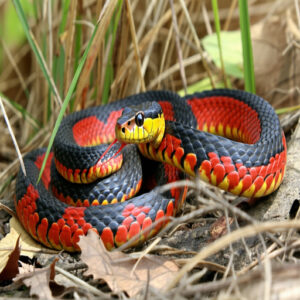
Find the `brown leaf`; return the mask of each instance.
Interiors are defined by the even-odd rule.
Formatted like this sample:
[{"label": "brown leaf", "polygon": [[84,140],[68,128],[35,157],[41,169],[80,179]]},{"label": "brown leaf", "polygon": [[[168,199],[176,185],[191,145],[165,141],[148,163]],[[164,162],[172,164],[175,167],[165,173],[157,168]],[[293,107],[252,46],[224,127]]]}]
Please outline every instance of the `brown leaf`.
[{"label": "brown leaf", "polygon": [[64,291],[64,287],[59,285],[54,281],[54,277],[55,273],[54,270],[57,259],[55,259],[50,266],[43,268],[39,269],[35,269],[32,271],[27,272],[23,274],[19,274],[15,279],[15,281],[22,281],[26,286],[30,287],[30,295],[32,296],[34,295],[41,299],[54,299],[53,295],[57,296],[62,294]]},{"label": "brown leaf", "polygon": [[[44,249],[48,252],[50,251],[34,241],[32,237],[27,233],[19,222],[14,216],[10,220],[10,231],[0,242],[1,255],[0,256],[0,273],[6,264],[9,255],[13,248],[15,247],[17,239],[20,237],[19,243],[21,248],[21,255],[27,256],[31,258],[38,252]],[[56,250],[52,252],[57,252]]]},{"label": "brown leaf", "polygon": [[[226,218],[223,216],[219,218],[211,225],[210,231],[211,237],[211,241],[213,241],[227,233],[227,229]],[[230,226],[231,225],[233,221],[233,218],[228,218],[228,222]]]},{"label": "brown leaf", "polygon": [[107,251],[98,235],[90,229],[87,236],[81,236],[78,244],[81,249],[81,259],[88,265],[88,269],[85,273],[85,275],[93,275],[95,279],[101,279],[105,280],[113,292],[117,292],[126,291],[130,297],[135,295],[148,284],[157,289],[164,289],[178,270],[177,265],[173,262],[162,257],[150,255],[141,259],[136,265],[137,259],[133,258],[129,255],[118,251],[112,252]]},{"label": "brown leaf", "polygon": [[20,252],[19,241],[20,237],[19,237],[16,242],[14,250],[10,253],[6,264],[4,268],[2,270],[0,274],[0,281],[8,280],[12,280],[19,272],[18,267],[18,261],[20,256]]}]

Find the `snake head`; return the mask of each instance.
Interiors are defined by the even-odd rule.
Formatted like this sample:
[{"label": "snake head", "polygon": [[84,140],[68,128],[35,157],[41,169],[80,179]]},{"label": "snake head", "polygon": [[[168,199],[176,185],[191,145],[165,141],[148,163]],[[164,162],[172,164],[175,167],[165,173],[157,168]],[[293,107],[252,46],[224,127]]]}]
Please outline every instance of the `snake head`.
[{"label": "snake head", "polygon": [[164,134],[165,128],[165,122],[164,117],[161,106],[156,102],[147,102],[134,106],[126,107],[123,111],[122,115],[117,121],[115,129],[116,137],[119,141],[127,144],[130,143],[138,144],[141,143],[152,143],[156,149],[161,142]]}]

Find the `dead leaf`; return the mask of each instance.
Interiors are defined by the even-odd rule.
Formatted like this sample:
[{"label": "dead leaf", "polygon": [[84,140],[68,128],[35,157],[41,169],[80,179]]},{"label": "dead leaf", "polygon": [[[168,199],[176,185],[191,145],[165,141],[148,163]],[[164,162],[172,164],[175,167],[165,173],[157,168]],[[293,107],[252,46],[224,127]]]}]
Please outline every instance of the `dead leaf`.
[{"label": "dead leaf", "polygon": [[[226,218],[223,216],[219,218],[211,225],[210,231],[211,239],[210,241],[213,241],[227,233],[227,225]],[[231,225],[233,221],[233,218],[228,218],[228,224]]]},{"label": "dead leaf", "polygon": [[51,271],[49,266],[45,268],[39,269],[35,269],[34,272],[31,272],[23,274],[19,274],[15,279],[15,281],[21,281],[28,287],[30,287],[30,294],[31,296],[35,295],[42,299],[54,299],[49,285],[50,279],[50,275]]},{"label": "dead leaf", "polygon": [[19,261],[19,263],[21,266],[19,268],[19,274],[26,274],[34,271],[35,270],[35,266],[34,265],[25,263],[21,261]]},{"label": "dead leaf", "polygon": [[81,259],[88,265],[88,269],[85,273],[85,275],[93,275],[95,279],[101,279],[105,280],[113,292],[120,293],[118,292],[126,291],[130,297],[135,295],[148,284],[157,289],[162,290],[167,286],[167,283],[171,281],[178,269],[177,265],[172,261],[166,259],[160,256],[148,255],[140,260],[136,266],[137,259],[118,251],[112,252],[107,251],[98,235],[90,229],[87,236],[81,236],[78,244],[81,249]]},{"label": "dead leaf", "polygon": [[[27,256],[31,258],[37,253],[42,251],[44,248],[47,252],[51,251],[49,249],[45,248],[38,243],[34,241],[32,237],[27,233],[19,222],[16,218],[12,217],[10,220],[10,231],[0,242],[0,273],[6,264],[8,257],[12,250],[15,246],[17,240],[20,236],[20,241],[21,255]],[[52,251],[56,253],[58,251]]]},{"label": "dead leaf", "polygon": [[9,254],[7,262],[0,274],[0,281],[11,280],[19,273],[18,265],[18,261],[20,256],[20,250],[19,243],[20,237],[19,237],[16,242],[14,250]]},{"label": "dead leaf", "polygon": [[30,295],[32,296],[34,295],[41,299],[56,299],[52,296],[57,296],[61,295],[64,291],[64,287],[59,285],[54,281],[55,271],[55,264],[57,260],[56,258],[50,266],[43,268],[39,269],[35,269],[32,271],[26,272],[22,274],[17,275],[14,281],[19,281],[23,282],[26,286],[30,287]]}]

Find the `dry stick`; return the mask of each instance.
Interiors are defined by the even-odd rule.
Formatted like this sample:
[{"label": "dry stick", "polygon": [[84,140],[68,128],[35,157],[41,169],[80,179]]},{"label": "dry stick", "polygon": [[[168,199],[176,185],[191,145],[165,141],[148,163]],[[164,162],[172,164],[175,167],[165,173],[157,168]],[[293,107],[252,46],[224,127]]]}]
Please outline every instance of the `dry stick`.
[{"label": "dry stick", "polygon": [[110,299],[112,298],[108,295],[107,295],[94,287],[90,285],[86,282],[77,277],[70,273],[59,267],[55,266],[55,270],[57,271],[75,283],[80,287],[96,295],[101,297],[101,299]]},{"label": "dry stick", "polygon": [[71,1],[68,15],[67,26],[67,35],[65,47],[65,63],[64,67],[65,71],[64,90],[64,95],[66,95],[68,91],[71,82],[72,66],[72,59],[75,31],[75,25],[74,21],[76,20],[77,6],[77,1]]},{"label": "dry stick", "polygon": [[[151,90],[153,88],[163,80],[168,77],[173,73],[179,70],[180,68],[180,63],[177,63],[173,65],[168,69],[164,71],[165,72],[159,74],[156,78],[152,80],[148,86]],[[201,61],[202,58],[200,54],[196,54],[194,55],[189,57],[183,60],[183,66],[185,67],[193,64],[197,62]]]},{"label": "dry stick", "polygon": [[[19,52],[14,53],[14,61],[16,65],[19,65],[19,63],[28,53],[30,49],[30,47],[28,44],[24,44],[20,49],[15,49]],[[0,81],[2,82],[9,77],[14,70],[15,70],[13,66],[9,65],[4,69],[0,75]],[[3,93],[3,90],[2,91]]]},{"label": "dry stick", "polygon": [[[162,74],[164,67],[166,59],[166,58],[170,44],[171,39],[173,30],[173,24],[171,24],[170,30],[169,30],[167,38],[164,49],[161,61],[160,66],[159,74]],[[160,77],[158,77],[159,79],[157,84],[159,89],[160,87],[161,89],[161,82]]]},{"label": "dry stick", "polygon": [[2,97],[0,97],[0,106],[3,113],[4,118],[8,128],[10,134],[14,145],[19,159],[22,170],[25,176],[26,176],[26,172],[24,164],[21,153],[20,151],[16,140],[8,118],[3,104]]},{"label": "dry stick", "polygon": [[[194,295],[197,293],[201,293],[216,292],[229,287],[232,285],[232,277],[231,277],[224,279],[215,281],[202,283],[188,286],[183,290],[181,294],[187,296]],[[255,271],[249,274],[247,274],[242,277],[237,278],[237,280],[236,284],[241,284],[249,282],[251,282],[251,279],[255,279],[255,276],[261,277],[260,270],[255,270]],[[237,299],[245,299],[241,297],[240,297]]]},{"label": "dry stick", "polygon": [[[249,222],[250,222],[253,224],[258,224],[256,220],[240,209],[238,207],[234,206],[226,201],[223,200],[217,197],[213,192],[208,189],[203,189],[205,188],[200,187],[200,189],[196,186],[195,190],[199,190],[201,191],[208,196],[221,205],[222,205],[223,209],[226,207],[234,214],[235,214]],[[271,234],[267,234],[271,240],[272,240],[283,247],[283,244]],[[261,239],[263,238],[261,237],[260,237]]]},{"label": "dry stick", "polygon": [[228,29],[233,16],[234,11],[237,5],[238,0],[232,0],[231,5],[229,9],[228,15],[225,22],[223,31],[227,31]]},{"label": "dry stick", "polygon": [[[231,268],[232,272],[234,278],[236,277],[235,275],[233,261],[234,255],[234,251],[232,245],[232,243],[231,242],[229,246],[230,250],[230,258],[226,268],[226,270],[223,277],[225,279],[228,275],[230,271]],[[231,231],[229,221],[228,208],[226,208],[224,209],[226,224],[227,232],[230,233]]]},{"label": "dry stick", "polygon": [[286,230],[292,228],[300,228],[300,220],[293,220],[291,221],[267,222],[259,224],[249,225],[241,229],[234,231],[227,235],[220,238],[211,244],[206,247],[202,250],[194,257],[178,272],[176,277],[172,281],[167,288],[169,290],[174,287],[183,276],[195,266],[196,266],[198,262],[214,254],[228,246],[229,244],[234,242],[238,240],[243,237],[246,238],[254,235],[260,233],[267,231],[277,231]]},{"label": "dry stick", "polygon": [[[150,55],[152,51],[155,42],[154,38],[153,41],[150,42],[149,46],[146,51],[142,65],[142,75],[144,76],[150,59]],[[160,13],[161,12],[163,11],[162,6],[164,3],[163,1],[159,1],[154,17],[153,23],[155,24],[158,22]],[[155,3],[156,0],[152,1]]]},{"label": "dry stick", "polygon": [[[53,74],[52,70],[53,64],[53,33],[52,12],[52,5],[51,1],[45,1],[44,4],[43,18],[46,19],[46,14],[47,16],[48,30],[49,34],[48,37],[48,48],[47,46],[48,52],[48,62],[50,74]],[[48,116],[49,110],[48,105],[47,96],[42,98],[46,101],[42,102],[44,103],[43,112],[43,124],[45,125],[48,121]],[[54,115],[56,115],[56,111],[55,111],[52,99],[53,99],[52,93],[49,93],[49,97],[51,108],[49,109],[54,111]],[[54,121],[52,117],[49,122],[51,123]],[[45,93],[47,93],[45,87],[44,92]]]},{"label": "dry stick", "polygon": [[272,280],[272,268],[270,259],[268,255],[266,245],[260,233],[259,235],[259,239],[260,237],[264,250],[265,254],[266,252],[265,259],[264,269],[265,271],[264,294],[264,299],[266,300],[270,299],[271,294]]},{"label": "dry stick", "polygon": [[134,47],[135,56],[137,67],[141,85],[141,89],[143,92],[147,90],[146,89],[144,79],[142,73],[141,66],[141,62],[139,49],[138,45],[137,40],[134,23],[131,7],[129,0],[126,0],[127,13],[129,13],[127,15],[130,27],[131,34]]},{"label": "dry stick", "polygon": [[26,114],[23,115],[22,112],[12,105],[12,104],[7,98],[3,97],[2,98],[2,99],[5,105],[11,109],[17,117],[25,119],[30,125],[37,129],[38,127],[37,123],[35,123],[33,118],[32,118]]},{"label": "dry stick", "polygon": [[104,44],[102,43],[99,50],[97,64],[96,74],[96,78],[95,83],[96,81],[97,90],[96,105],[100,105],[102,100],[103,88],[104,78],[104,74],[103,70],[105,70],[106,69],[103,63],[102,57],[103,59],[104,55]]},{"label": "dry stick", "polygon": [[49,68],[51,73],[52,73],[53,57],[53,34],[52,17],[52,12],[51,1],[48,1],[48,22],[49,40],[49,47],[48,45],[49,53]]},{"label": "dry stick", "polygon": [[[102,43],[99,49],[98,54],[97,64],[96,73],[96,77],[95,81],[97,88],[97,94],[96,101],[96,105],[100,105],[102,101],[103,86],[104,80],[104,74],[103,70],[107,69],[103,66],[103,62],[102,59],[104,55],[104,43]],[[102,0],[98,0],[97,2],[96,9],[97,12],[102,10],[103,5],[103,1]]]},{"label": "dry stick", "polygon": [[[271,278],[272,274],[271,273],[271,265],[267,255],[267,248],[263,238],[261,234],[259,232],[258,236],[262,244],[264,251],[266,254],[265,272],[266,276],[264,294],[264,299],[268,299],[270,295],[271,291]],[[254,223],[254,220],[251,218],[246,214],[238,209],[239,208],[234,207],[225,201],[219,200],[217,196],[216,198],[215,195],[208,190],[204,192],[219,203],[225,205],[226,209],[230,209],[234,214],[238,214],[242,213],[245,219]],[[270,236],[268,236],[272,239],[274,238]]]},{"label": "dry stick", "polygon": [[171,6],[172,16],[172,22],[175,35],[175,39],[178,57],[180,69],[180,72],[183,83],[185,94],[187,94],[187,84],[184,66],[183,65],[183,60],[182,53],[179,40],[179,32],[178,28],[176,15],[173,3],[173,0],[169,0],[170,6]]},{"label": "dry stick", "polygon": [[202,4],[202,12],[203,18],[207,33],[209,35],[213,34],[212,28],[211,27],[210,22],[207,11],[204,1]]},{"label": "dry stick", "polygon": [[298,0],[294,0],[296,13],[298,25],[299,29],[300,27],[300,18],[299,5]]},{"label": "dry stick", "polygon": [[89,85],[89,80],[92,68],[99,52],[99,48],[103,43],[105,34],[114,11],[118,1],[116,0],[106,0],[104,5],[100,13],[99,17],[97,21],[97,30],[91,45],[90,50],[87,56],[86,61],[79,78],[75,95],[75,99],[73,107],[76,108],[85,98],[84,92]]},{"label": "dry stick", "polygon": [[3,93],[8,90],[20,85],[19,79],[15,78],[11,78],[6,81],[1,81],[0,84],[0,91]]},{"label": "dry stick", "polygon": [[[156,245],[152,252],[155,252],[160,254],[171,255],[183,255],[181,254],[190,255],[194,255],[198,253],[194,251],[174,248],[170,246],[166,245]],[[177,259],[180,261],[177,263],[181,264],[181,263],[180,259]],[[187,262],[185,261],[182,265],[183,265]]]},{"label": "dry stick", "polygon": [[285,251],[291,250],[300,246],[300,241],[298,240],[297,240],[295,241],[289,245],[275,250],[275,249],[277,245],[274,243],[268,248],[266,253],[262,253],[261,257],[255,260],[241,270],[237,272],[239,276],[243,275],[256,266],[259,262],[263,262],[267,253],[269,259],[273,259],[281,254],[287,252]]},{"label": "dry stick", "polygon": [[[246,243],[245,239],[243,238],[241,239],[245,249],[248,256],[249,261],[250,263],[252,259],[252,255],[250,250]],[[236,228],[240,228],[239,224],[238,223],[237,217],[238,216],[234,215],[234,220]]]},{"label": "dry stick", "polygon": [[[184,181],[186,180],[180,181],[182,185],[183,183],[187,186],[199,191],[201,191],[216,202],[218,203],[219,207],[215,208],[223,210],[224,209],[229,210],[234,214],[235,218],[238,216],[255,225],[256,221],[243,211],[220,198],[211,191],[208,189],[204,189],[201,187],[203,186],[198,183],[194,181]],[[278,244],[283,247],[282,242],[281,244],[280,240],[275,239],[272,235],[267,233],[267,234],[271,240],[275,241],[278,246]],[[259,237],[263,246],[265,253],[268,253],[266,247],[265,243],[261,234],[259,234]],[[167,186],[172,184],[167,184],[169,185],[162,186],[163,190],[166,190],[166,188],[171,188]],[[199,177],[198,180],[200,182]],[[244,240],[243,237],[242,240]],[[180,186],[179,184],[178,187]]]},{"label": "dry stick", "polygon": [[[192,275],[188,278],[187,279],[185,283],[186,287],[187,286],[194,283],[195,282],[200,280],[205,274],[209,269],[205,267],[202,270]],[[223,271],[225,271],[224,269]]]},{"label": "dry stick", "polygon": [[46,72],[51,83],[55,94],[55,98],[60,107],[61,105],[62,107],[62,101],[56,86],[52,76],[50,72],[46,62],[45,63],[44,57],[35,38],[31,30],[29,30],[29,34],[30,34],[38,52],[45,68]]},{"label": "dry stick", "polygon": [[16,172],[17,172],[18,164],[19,164],[19,160],[17,157],[13,162],[9,164],[7,168],[1,173],[0,174],[0,182],[4,182],[2,181],[5,180],[6,176],[8,176]]},{"label": "dry stick", "polygon": [[212,88],[215,88],[215,84],[210,70],[204,57],[203,51],[201,47],[197,33],[191,19],[185,3],[184,0],[179,0],[180,3],[182,7],[184,13],[187,19],[187,21],[191,30],[197,47],[200,54],[202,58],[203,63],[203,67],[204,67],[209,77]]},{"label": "dry stick", "polygon": [[1,203],[0,204],[0,210],[3,210],[7,212],[5,213],[7,213],[13,217],[17,218],[17,216],[15,212],[11,209],[5,205]]},{"label": "dry stick", "polygon": [[[141,22],[138,27],[137,32],[137,40],[140,40],[147,24],[147,22],[150,16],[153,11],[156,4],[157,0],[151,0],[150,4],[147,7],[147,8],[146,12],[141,21]],[[161,1],[159,2],[164,2],[162,1]],[[156,24],[156,22],[153,23]]]},{"label": "dry stick", "polygon": [[21,72],[10,51],[8,47],[7,47],[5,42],[4,42],[2,38],[1,39],[1,44],[4,50],[6,55],[12,66],[14,71],[15,71],[23,89],[26,92],[27,85],[26,84],[25,80],[24,80]]},{"label": "dry stick", "polygon": [[[188,296],[195,295],[195,293],[203,293],[216,292],[224,289],[230,285],[232,281],[232,278],[228,278],[224,280],[220,280],[213,282],[207,282],[198,284],[191,286],[186,287],[181,293],[182,296]],[[284,278],[281,276],[285,274],[289,275],[292,280],[299,277],[299,267],[294,264],[286,264],[282,265],[276,265],[273,272],[276,278],[276,283],[281,283],[279,282]],[[251,284],[255,283],[255,286],[263,278],[261,272],[262,271],[258,268],[241,276],[237,280],[237,284],[251,286]],[[273,295],[277,296],[276,293],[277,289],[275,287]],[[245,292],[243,297],[238,297],[240,299],[245,299]],[[230,296],[225,299],[231,299]],[[284,299],[288,299],[288,297],[283,297]],[[281,297],[277,298],[281,300]],[[283,274],[279,276],[278,274]],[[234,297],[235,300],[237,297]]]},{"label": "dry stick", "polygon": [[[142,54],[146,50],[144,50],[154,37],[156,37],[163,25],[164,25],[171,19],[172,15],[170,8],[160,19],[157,24],[148,31],[143,38],[139,43]],[[128,69],[132,68],[133,53],[131,51],[127,58],[124,62],[119,71],[118,75],[114,80],[112,84],[111,89],[114,89],[121,82],[125,80],[128,73]],[[176,7],[176,11],[180,10],[179,9],[177,5]]]},{"label": "dry stick", "polygon": [[[198,263],[197,267],[202,268],[206,268],[209,270],[215,271],[221,273],[225,273],[226,269],[224,266],[217,263],[212,262],[210,261],[204,260]],[[189,258],[185,258],[181,259],[175,259],[174,261],[177,265],[182,266],[184,266],[189,260]],[[183,252],[178,254],[181,254],[188,255],[188,252],[181,251]],[[187,281],[190,281],[190,279],[194,274],[187,278]],[[191,283],[192,282],[195,281],[191,279]],[[173,254],[172,252],[171,254]],[[175,252],[174,254],[176,254]],[[194,253],[193,254],[194,256]]]},{"label": "dry stick", "polygon": [[143,258],[144,257],[149,253],[150,253],[150,252],[161,240],[160,236],[159,238],[157,238],[143,251],[134,265],[131,271],[130,276],[131,278],[136,269],[139,263]]}]

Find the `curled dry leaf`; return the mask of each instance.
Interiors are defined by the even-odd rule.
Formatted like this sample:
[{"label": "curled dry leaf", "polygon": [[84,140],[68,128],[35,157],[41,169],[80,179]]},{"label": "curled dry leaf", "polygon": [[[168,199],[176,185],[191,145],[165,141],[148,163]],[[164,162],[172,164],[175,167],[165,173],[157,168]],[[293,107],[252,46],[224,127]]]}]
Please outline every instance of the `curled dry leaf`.
[{"label": "curled dry leaf", "polygon": [[39,269],[35,269],[32,271],[26,272],[17,276],[14,280],[23,282],[26,286],[30,287],[30,296],[36,295],[39,299],[54,299],[53,295],[54,296],[61,295],[64,291],[64,287],[59,285],[54,281],[55,271],[55,264],[57,260],[56,258],[50,266],[43,268]]},{"label": "curled dry leaf", "polygon": [[0,274],[0,281],[11,280],[19,273],[18,266],[18,262],[20,255],[20,250],[19,243],[20,237],[19,237],[16,242],[14,250],[8,255],[8,259],[5,265]]},{"label": "curled dry leaf", "polygon": [[6,264],[9,255],[14,248],[19,237],[20,237],[20,242],[19,242],[21,250],[21,255],[27,256],[31,258],[38,252],[40,252],[43,248],[41,245],[34,241],[30,235],[24,230],[22,226],[16,218],[12,217],[10,220],[10,231],[0,242],[0,273]]},{"label": "curled dry leaf", "polygon": [[137,263],[137,259],[118,251],[112,252],[108,252],[103,245],[102,241],[94,231],[90,230],[86,236],[81,236],[78,244],[81,249],[81,259],[88,265],[88,269],[85,273],[85,275],[93,275],[95,279],[101,279],[105,280],[113,292],[118,293],[124,291],[126,291],[131,297],[137,294],[141,289],[145,288],[148,284],[156,289],[163,290],[174,276],[178,269],[177,265],[174,262],[158,256],[148,255],[144,257]]},{"label": "curled dry leaf", "polygon": [[[226,234],[227,234],[227,229],[228,231],[226,218],[227,217],[223,216],[219,218],[212,224],[212,225],[210,229],[211,240],[209,241],[213,241],[222,236]],[[228,225],[231,225],[233,222],[233,218],[228,218]]]}]

